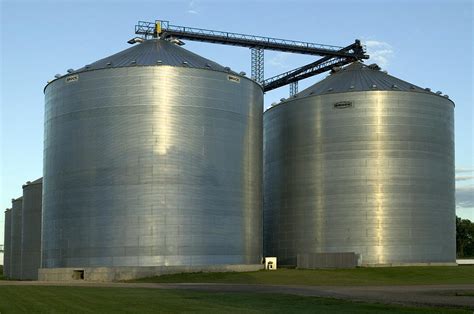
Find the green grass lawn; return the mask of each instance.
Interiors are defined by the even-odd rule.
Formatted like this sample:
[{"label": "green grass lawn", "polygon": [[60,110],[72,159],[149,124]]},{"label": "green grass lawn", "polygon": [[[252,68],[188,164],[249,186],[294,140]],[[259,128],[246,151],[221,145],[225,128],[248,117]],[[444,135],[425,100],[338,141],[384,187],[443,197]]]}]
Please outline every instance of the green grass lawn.
[{"label": "green grass lawn", "polygon": [[461,309],[449,309],[419,308],[344,301],[324,298],[269,294],[227,293],[218,293],[132,288],[65,287],[35,286],[0,286],[0,313],[36,312],[61,313],[67,312],[74,313],[105,313],[128,312],[140,313],[161,312],[180,312],[187,311],[209,313],[258,313],[262,312],[295,313],[416,313],[471,313]]},{"label": "green grass lawn", "polygon": [[187,282],[188,283],[230,283],[253,284],[294,285],[417,285],[424,284],[428,285],[435,284],[474,284],[474,267],[446,267],[442,266],[434,267],[422,266],[424,267],[398,267],[376,268],[339,269],[335,270],[313,270],[279,269],[275,271],[263,271],[239,273],[189,273],[146,278],[134,280],[136,282],[148,282],[171,283]]}]

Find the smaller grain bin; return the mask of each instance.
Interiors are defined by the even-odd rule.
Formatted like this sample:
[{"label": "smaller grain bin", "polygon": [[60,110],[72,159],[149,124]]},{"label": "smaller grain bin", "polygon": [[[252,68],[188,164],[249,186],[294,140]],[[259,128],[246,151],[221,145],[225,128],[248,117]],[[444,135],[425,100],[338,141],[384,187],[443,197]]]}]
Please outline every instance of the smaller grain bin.
[{"label": "smaller grain bin", "polygon": [[38,269],[40,268],[41,260],[41,224],[42,202],[42,177],[32,182],[27,182],[23,187],[23,201],[22,224],[21,255],[21,279],[25,280],[36,280],[38,276]]},{"label": "smaller grain bin", "polygon": [[268,109],[264,115],[264,244],[266,256],[277,256],[280,264],[296,264],[297,254],[353,252],[360,255],[362,265],[455,264],[454,136],[454,103],[440,92],[435,93],[389,75],[374,64],[369,66],[356,62],[334,73],[290,99]]},{"label": "smaller grain bin", "polygon": [[11,248],[11,255],[10,274],[9,278],[14,279],[21,279],[21,248],[22,226],[22,210],[23,196],[16,199],[12,199],[11,220],[11,238],[10,242]]},{"label": "smaller grain bin", "polygon": [[3,272],[4,276],[8,278],[10,277],[11,263],[11,209],[6,209],[5,213],[4,234],[4,249]]}]

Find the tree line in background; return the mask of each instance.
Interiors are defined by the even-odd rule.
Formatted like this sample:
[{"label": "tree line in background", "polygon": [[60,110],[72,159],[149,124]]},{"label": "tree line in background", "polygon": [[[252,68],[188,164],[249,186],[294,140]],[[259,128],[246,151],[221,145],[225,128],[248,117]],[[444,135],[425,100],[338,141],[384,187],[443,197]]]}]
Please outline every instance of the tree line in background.
[{"label": "tree line in background", "polygon": [[456,239],[457,257],[462,258],[470,257],[474,257],[474,223],[467,219],[461,219],[460,217],[456,217]]}]

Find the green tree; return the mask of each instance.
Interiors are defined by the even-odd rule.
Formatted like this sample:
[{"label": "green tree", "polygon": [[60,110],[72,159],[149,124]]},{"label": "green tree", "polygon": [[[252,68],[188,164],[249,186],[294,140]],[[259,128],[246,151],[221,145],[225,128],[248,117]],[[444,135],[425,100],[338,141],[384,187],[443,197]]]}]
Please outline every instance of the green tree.
[{"label": "green tree", "polygon": [[461,219],[460,217],[456,217],[456,238],[457,256],[461,258],[466,257],[474,257],[474,223],[467,219]]}]

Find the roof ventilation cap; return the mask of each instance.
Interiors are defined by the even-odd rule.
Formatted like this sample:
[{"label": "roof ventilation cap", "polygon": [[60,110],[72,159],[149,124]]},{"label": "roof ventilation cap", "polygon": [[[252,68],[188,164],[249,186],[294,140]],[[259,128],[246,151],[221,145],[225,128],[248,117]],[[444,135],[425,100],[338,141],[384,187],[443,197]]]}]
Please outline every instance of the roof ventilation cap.
[{"label": "roof ventilation cap", "polygon": [[372,86],[370,86],[374,89],[378,87],[377,86],[376,84],[372,84]]},{"label": "roof ventilation cap", "polygon": [[157,64],[161,64],[164,62],[161,60],[157,60],[156,62]]},{"label": "roof ventilation cap", "polygon": [[57,74],[53,77],[58,78],[59,78],[63,75],[60,74]]},{"label": "roof ventilation cap", "polygon": [[446,98],[449,99],[449,96],[445,94],[445,95],[442,96]]},{"label": "roof ventilation cap", "polygon": [[284,98],[281,98],[280,101],[283,102],[287,99]]},{"label": "roof ventilation cap", "polygon": [[223,68],[228,72],[232,70],[230,69],[232,68],[228,67]]},{"label": "roof ventilation cap", "polygon": [[432,90],[430,88],[426,88],[423,90],[428,91],[430,92]]},{"label": "roof ventilation cap", "polygon": [[329,92],[333,91],[333,88],[328,88],[327,92],[328,91]]},{"label": "roof ventilation cap", "polygon": [[106,62],[108,63],[105,65],[110,66],[113,64],[111,62]]},{"label": "roof ventilation cap", "polygon": [[70,69],[67,70],[68,73],[70,73],[74,72],[74,70],[70,68]]},{"label": "roof ventilation cap", "polygon": [[436,93],[437,95],[441,95],[443,93],[441,91],[437,91]]},{"label": "roof ventilation cap", "polygon": [[353,85],[352,85],[348,88],[353,89],[356,87]]},{"label": "roof ventilation cap", "polygon": [[238,73],[242,76],[246,76],[246,72],[242,71]]},{"label": "roof ventilation cap", "polygon": [[134,61],[131,61],[131,64],[136,64],[136,60],[132,60]]},{"label": "roof ventilation cap", "polygon": [[367,67],[373,70],[381,70],[381,68],[375,63],[371,64]]},{"label": "roof ventilation cap", "polygon": [[399,89],[399,86],[395,84],[392,84],[391,88],[392,86],[392,89]]},{"label": "roof ventilation cap", "polygon": [[190,65],[189,64],[187,61],[183,61],[182,64],[186,66]]},{"label": "roof ventilation cap", "polygon": [[333,74],[339,72],[341,69],[341,67],[337,66],[332,68],[330,73]]}]

